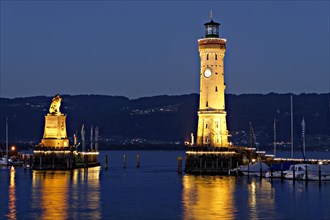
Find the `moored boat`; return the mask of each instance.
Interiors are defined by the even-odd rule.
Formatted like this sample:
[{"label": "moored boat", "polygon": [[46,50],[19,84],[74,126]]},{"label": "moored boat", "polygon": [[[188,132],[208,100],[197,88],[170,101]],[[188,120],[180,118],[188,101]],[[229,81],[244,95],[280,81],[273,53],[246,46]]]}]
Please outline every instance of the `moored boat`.
[{"label": "moored boat", "polygon": [[290,166],[289,170],[287,170],[285,175],[285,179],[302,179],[302,178],[306,171],[306,167],[310,166],[310,164],[295,164]]},{"label": "moored boat", "polygon": [[7,162],[7,155],[3,156],[5,157],[0,158],[0,166],[8,166],[6,165],[11,166],[12,165],[12,161],[9,157],[8,160],[8,165]]},{"label": "moored boat", "polygon": [[304,173],[302,177],[303,180],[320,181],[330,181],[330,165],[326,164],[311,164],[311,165],[307,167],[307,172]]},{"label": "moored boat", "polygon": [[274,172],[269,171],[265,173],[265,177],[268,178],[281,178],[285,176],[287,172],[288,171],[272,171]]},{"label": "moored boat", "polygon": [[251,163],[247,165],[242,165],[238,167],[238,171],[242,172],[244,176],[245,175],[255,175],[260,176],[260,172],[263,177],[268,170],[269,170],[269,166],[266,164],[262,162],[254,162],[256,163]]},{"label": "moored boat", "polygon": [[286,172],[285,178],[288,179],[315,180],[319,181],[320,180],[330,180],[330,165],[326,164],[322,165],[323,164],[294,164],[296,165],[291,165],[289,170],[287,171]]},{"label": "moored boat", "polygon": [[266,172],[265,175],[266,178],[280,178],[284,177],[287,173],[287,171],[290,167],[292,164],[292,162],[284,162],[286,163],[276,164],[272,164],[272,165],[269,171]]}]

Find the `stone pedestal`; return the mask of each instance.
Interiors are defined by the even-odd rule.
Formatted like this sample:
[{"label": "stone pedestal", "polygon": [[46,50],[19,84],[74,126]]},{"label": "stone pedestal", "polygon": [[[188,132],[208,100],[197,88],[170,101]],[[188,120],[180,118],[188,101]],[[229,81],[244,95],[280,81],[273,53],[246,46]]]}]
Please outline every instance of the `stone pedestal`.
[{"label": "stone pedestal", "polygon": [[66,115],[62,114],[47,114],[45,117],[45,123],[43,139],[42,139],[41,143],[43,147],[69,147],[69,141],[67,137],[66,126]]}]

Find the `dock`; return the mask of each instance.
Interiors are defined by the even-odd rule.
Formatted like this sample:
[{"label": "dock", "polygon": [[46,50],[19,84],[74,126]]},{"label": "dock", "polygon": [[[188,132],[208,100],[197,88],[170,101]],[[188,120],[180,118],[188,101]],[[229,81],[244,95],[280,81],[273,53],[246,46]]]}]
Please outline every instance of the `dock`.
[{"label": "dock", "polygon": [[187,148],[185,162],[185,173],[199,174],[234,175],[239,175],[238,168],[242,165],[247,165],[255,161],[267,164],[270,168],[274,165],[282,165],[286,163],[299,164],[324,164],[322,165],[330,164],[330,159],[308,159],[286,158],[275,158],[274,155],[268,155],[263,151],[258,151],[254,148],[246,147],[225,147],[221,148],[207,147],[194,147],[192,146]]}]

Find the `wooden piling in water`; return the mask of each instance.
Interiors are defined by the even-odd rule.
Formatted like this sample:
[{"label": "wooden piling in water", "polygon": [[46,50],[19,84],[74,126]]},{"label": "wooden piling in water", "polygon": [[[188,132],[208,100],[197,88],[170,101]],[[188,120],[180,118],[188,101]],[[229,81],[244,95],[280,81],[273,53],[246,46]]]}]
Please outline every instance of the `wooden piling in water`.
[{"label": "wooden piling in water", "polygon": [[259,164],[260,162],[260,178],[262,178],[262,161],[260,160]]},{"label": "wooden piling in water", "polygon": [[283,173],[283,162],[281,160],[281,180],[283,181],[284,178]]},{"label": "wooden piling in water", "polygon": [[295,181],[295,164],[293,164],[293,181]]},{"label": "wooden piling in water", "polygon": [[40,156],[39,159],[39,168],[41,171],[42,167],[42,156]]},{"label": "wooden piling in water", "polygon": [[55,167],[55,156],[53,152],[52,157],[52,169],[56,168]]},{"label": "wooden piling in water", "polygon": [[126,154],[124,153],[123,157],[124,163],[124,167],[122,168],[126,169]]},{"label": "wooden piling in water", "polygon": [[272,162],[270,168],[271,176],[271,180],[273,180],[273,173]]},{"label": "wooden piling in water", "polygon": [[32,166],[32,156],[29,156],[29,167],[31,170]]},{"label": "wooden piling in water", "polygon": [[318,163],[318,172],[319,176],[318,174],[319,179],[319,183],[321,183],[321,165],[322,164]]},{"label": "wooden piling in water", "polygon": [[140,166],[140,156],[138,153],[136,156],[136,167],[139,168]]},{"label": "wooden piling in water", "polygon": [[233,169],[232,168],[232,158],[230,158],[230,161],[229,170]]},{"label": "wooden piling in water", "polygon": [[178,162],[178,168],[177,172],[180,173],[182,173],[182,157],[180,156],[177,158]]},{"label": "wooden piling in water", "polygon": [[108,157],[109,156],[105,155],[105,170],[109,169],[108,168]]}]

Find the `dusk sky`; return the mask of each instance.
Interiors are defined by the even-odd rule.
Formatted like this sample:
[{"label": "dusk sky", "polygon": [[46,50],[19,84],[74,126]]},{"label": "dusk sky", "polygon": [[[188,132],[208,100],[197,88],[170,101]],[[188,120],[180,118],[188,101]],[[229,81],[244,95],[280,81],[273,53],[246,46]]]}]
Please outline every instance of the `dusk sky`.
[{"label": "dusk sky", "polygon": [[160,95],[179,95],[199,92],[199,57],[197,40],[204,35],[204,23],[210,21],[210,9],[212,9],[214,20],[221,23],[220,36],[227,39],[227,50],[225,58],[225,81],[227,85],[226,93],[240,94],[253,93],[326,93],[330,92],[329,50],[329,1],[232,1],[106,1],[1,1],[1,97],[21,97],[43,95],[52,96],[56,94],[87,94],[122,95],[131,98]]}]

